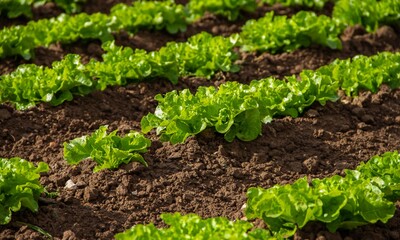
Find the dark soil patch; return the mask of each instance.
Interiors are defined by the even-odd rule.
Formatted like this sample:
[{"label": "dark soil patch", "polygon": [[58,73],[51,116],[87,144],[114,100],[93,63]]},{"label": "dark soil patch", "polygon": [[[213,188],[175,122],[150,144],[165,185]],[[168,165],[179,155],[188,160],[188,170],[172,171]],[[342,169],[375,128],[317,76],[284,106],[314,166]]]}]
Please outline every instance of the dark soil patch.
[{"label": "dark soil patch", "polygon": [[[159,142],[154,134],[148,135],[153,141],[151,150],[143,156],[149,164],[147,168],[135,163],[128,164],[115,171],[91,172],[95,165],[89,159],[76,166],[68,166],[62,157],[62,143],[72,139],[92,132],[100,126],[105,124],[126,134],[131,129],[140,130],[140,119],[146,114],[155,110],[156,103],[153,98],[156,94],[186,88],[194,90],[201,85],[218,85],[228,80],[237,80],[243,82],[269,76],[282,77],[286,75],[299,73],[304,68],[314,69],[326,64],[337,58],[345,58],[359,54],[369,55],[382,51],[399,51],[400,34],[389,27],[383,27],[375,34],[368,34],[356,27],[347,30],[342,36],[344,50],[336,51],[314,47],[276,55],[264,54],[242,54],[238,62],[242,69],[239,73],[219,74],[211,81],[188,77],[175,86],[163,79],[157,79],[150,82],[110,88],[102,92],[95,92],[85,97],[81,97],[57,107],[51,107],[44,104],[25,112],[17,111],[8,105],[0,105],[0,157],[18,156],[34,162],[46,161],[52,170],[40,179],[48,190],[60,192],[58,198],[41,200],[39,213],[24,211],[14,214],[12,223],[0,227],[0,239],[44,239],[41,235],[25,227],[16,226],[16,221],[27,222],[39,226],[58,239],[111,239],[113,235],[139,223],[154,223],[158,226],[163,226],[159,218],[161,212],[197,213],[204,217],[223,216],[233,219],[244,218],[242,207],[246,200],[246,190],[252,186],[270,187],[277,183],[282,184],[290,183],[303,176],[324,177],[343,173],[344,169],[353,168],[374,155],[400,149],[400,90],[391,91],[384,85],[376,95],[364,91],[356,98],[342,97],[337,103],[327,103],[324,107],[314,103],[301,117],[295,119],[288,117],[277,119],[263,127],[262,136],[251,142],[234,141],[228,144],[221,135],[208,130],[180,145]],[[387,224],[378,223],[353,230],[331,234],[320,224],[310,224],[296,234],[295,239],[400,239],[400,209]],[[81,43],[71,46],[69,50],[86,56],[98,58],[101,53],[98,43]],[[63,50],[55,50],[56,56],[44,53],[39,63],[47,65],[63,54]],[[149,34],[141,43],[144,47],[157,48],[152,41],[160,42]],[[79,188],[72,190],[63,188],[68,180],[75,182]],[[3,61],[0,70],[14,68]]]}]

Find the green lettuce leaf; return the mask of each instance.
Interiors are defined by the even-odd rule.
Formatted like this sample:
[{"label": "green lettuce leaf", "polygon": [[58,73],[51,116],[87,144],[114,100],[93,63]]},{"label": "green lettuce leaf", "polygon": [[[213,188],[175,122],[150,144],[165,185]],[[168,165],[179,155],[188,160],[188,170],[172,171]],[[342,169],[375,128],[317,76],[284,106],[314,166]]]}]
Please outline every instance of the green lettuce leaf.
[{"label": "green lettuce leaf", "polygon": [[273,5],[279,3],[285,6],[303,6],[311,8],[314,8],[312,7],[319,9],[323,8],[325,5],[329,0],[263,0],[260,2],[265,3],[271,5]]},{"label": "green lettuce leaf", "polygon": [[365,27],[367,31],[371,32],[376,30],[378,26],[383,24],[388,25],[392,25],[399,26],[400,14],[400,2],[396,0],[338,0],[335,4],[334,11],[333,9],[332,17],[336,20],[347,26],[351,26],[359,24]]},{"label": "green lettuce leaf", "polygon": [[275,16],[273,12],[269,12],[263,17],[257,20],[250,20],[244,25],[240,34],[241,38],[240,46],[243,51],[267,51],[273,53],[285,51],[292,51],[301,47],[307,47],[313,44],[317,44],[335,49],[341,49],[342,45],[338,35],[343,31],[343,28],[337,24],[337,22],[324,15],[317,16],[316,14],[312,12],[300,11],[290,18],[289,19],[285,16]]},{"label": "green lettuce leaf", "polygon": [[157,229],[153,224],[145,225],[140,224],[114,236],[118,240],[134,240],[147,239],[162,240],[185,239],[210,239],[243,240],[268,239],[272,240],[277,239],[284,239],[278,236],[272,236],[268,231],[261,229],[250,230],[253,226],[251,223],[239,220],[237,221],[230,221],[226,218],[220,217],[203,219],[197,215],[193,214],[182,215],[178,213],[165,213],[160,216],[169,227],[162,229]]},{"label": "green lettuce leaf", "polygon": [[190,0],[186,7],[191,16],[190,19],[195,20],[199,18],[205,14],[205,12],[210,12],[217,15],[221,15],[226,17],[230,20],[236,20],[238,17],[241,10],[249,12],[255,12],[257,5],[257,1],[253,0],[226,0],[222,1],[214,0]]},{"label": "green lettuce leaf", "polygon": [[81,63],[79,55],[75,55],[71,54],[66,56],[62,61],[53,63],[53,68],[48,68],[32,64],[20,65],[17,70],[9,75],[3,75],[0,79],[0,102],[11,102],[17,104],[17,109],[23,110],[32,107],[38,102],[47,102],[53,105],[57,105],[63,102],[72,100],[73,95],[83,95],[87,94],[93,90],[93,83],[86,71],[84,65]]},{"label": "green lettuce leaf", "polygon": [[87,158],[93,159],[98,165],[94,168],[94,173],[103,169],[115,169],[124,163],[126,164],[133,161],[139,162],[146,166],[148,166],[144,159],[139,153],[146,153],[151,144],[151,141],[138,132],[131,132],[122,137],[117,136],[117,130],[107,134],[108,126],[102,126],[90,136],[85,136],[71,140],[69,143],[64,143],[64,157],[69,164],[77,164],[81,161]]},{"label": "green lettuce leaf", "polygon": [[25,17],[32,18],[32,13],[31,9],[42,5],[48,2],[53,2],[59,7],[65,10],[67,14],[79,12],[81,10],[80,5],[87,0],[0,0],[0,14],[7,13],[7,17],[11,18],[15,18],[24,15]]},{"label": "green lettuce leaf", "polygon": [[39,181],[41,171],[42,172],[46,172],[50,169],[46,163],[40,162],[36,168],[33,163],[17,157],[8,159],[4,158],[0,158],[0,225],[6,224],[11,221],[12,212],[16,212],[24,208],[30,209],[32,211],[38,211],[38,205],[37,201],[39,197],[45,190]]},{"label": "green lettuce leaf", "polygon": [[400,198],[400,172],[398,171],[398,167],[400,163],[400,154],[397,151],[393,152],[388,152],[383,154],[379,156],[375,156],[366,163],[362,163],[356,168],[362,175],[372,179],[378,177],[384,181],[380,183],[380,187],[385,193],[386,197],[394,201],[395,200]]}]

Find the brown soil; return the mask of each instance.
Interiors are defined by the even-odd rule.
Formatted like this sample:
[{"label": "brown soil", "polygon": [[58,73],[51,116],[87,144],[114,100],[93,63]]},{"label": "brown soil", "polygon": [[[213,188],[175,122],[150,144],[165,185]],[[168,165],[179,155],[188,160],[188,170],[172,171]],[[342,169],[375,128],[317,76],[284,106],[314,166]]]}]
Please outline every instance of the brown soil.
[{"label": "brown soil", "polygon": [[[286,75],[299,73],[303,68],[314,69],[326,64],[337,58],[346,58],[359,54],[370,55],[382,51],[400,51],[400,34],[389,27],[381,27],[376,34],[368,34],[356,26],[347,30],[342,36],[344,48],[341,52],[315,46],[279,55],[243,53],[238,63],[242,69],[239,73],[219,73],[211,81],[187,76],[176,86],[162,79],[156,79],[150,82],[110,88],[102,92],[95,92],[85,97],[79,97],[58,107],[52,107],[44,104],[25,112],[17,111],[8,105],[0,105],[0,157],[18,156],[34,162],[44,161],[50,165],[51,171],[40,179],[49,191],[56,191],[60,194],[54,199],[41,199],[39,213],[24,211],[14,214],[11,224],[0,227],[0,239],[45,239],[39,233],[18,225],[17,220],[41,227],[57,239],[111,239],[113,235],[139,223],[154,223],[158,226],[163,226],[159,218],[161,212],[197,213],[204,217],[223,216],[234,219],[245,217],[241,209],[246,200],[246,190],[252,186],[270,187],[276,184],[290,183],[303,176],[324,177],[343,173],[344,169],[353,168],[374,155],[400,149],[400,90],[391,91],[384,85],[377,94],[363,92],[356,98],[342,97],[339,101],[321,106],[315,103],[302,116],[295,119],[288,117],[277,119],[263,127],[262,136],[251,142],[234,141],[228,144],[222,136],[210,130],[190,139],[184,144],[173,145],[160,142],[154,133],[148,135],[153,142],[149,152],[143,155],[150,166],[145,167],[135,163],[128,164],[115,171],[107,170],[92,174],[94,166],[93,161],[87,160],[76,166],[68,166],[62,156],[62,142],[93,132],[101,125],[109,125],[111,129],[119,129],[122,134],[132,129],[140,130],[140,119],[148,113],[154,111],[156,103],[153,99],[156,94],[186,88],[194,90],[201,85],[218,85],[228,80],[235,80],[243,82],[269,76],[282,77]],[[400,239],[400,207],[395,216],[386,224],[379,223],[352,230],[329,234],[322,224],[312,223],[297,233],[294,239]],[[101,52],[97,43],[80,43],[69,46],[69,51],[97,58]],[[149,33],[140,43],[143,48],[158,48],[153,42],[162,42]],[[62,55],[64,51],[54,51],[55,55],[39,58],[39,64],[47,65]],[[78,189],[70,190],[64,188],[66,182],[70,179],[78,185]],[[1,61],[0,69],[12,69],[8,62]],[[132,45],[139,44],[134,40],[130,39]]]}]

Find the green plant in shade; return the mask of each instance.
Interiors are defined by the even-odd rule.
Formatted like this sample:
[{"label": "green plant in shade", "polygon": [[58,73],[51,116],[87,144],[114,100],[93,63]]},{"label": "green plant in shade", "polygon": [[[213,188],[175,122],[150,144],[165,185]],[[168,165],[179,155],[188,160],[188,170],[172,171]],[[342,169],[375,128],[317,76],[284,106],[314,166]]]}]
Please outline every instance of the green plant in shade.
[{"label": "green plant in shade", "polygon": [[94,169],[95,172],[105,169],[115,169],[124,163],[126,164],[133,161],[139,162],[146,166],[147,164],[140,153],[147,152],[148,147],[151,145],[151,141],[138,132],[131,131],[131,132],[122,137],[116,135],[118,130],[116,130],[108,134],[107,133],[108,126],[102,126],[92,134],[88,136],[85,136],[74,139],[67,143],[64,143],[64,157],[69,164],[77,164],[84,159],[91,158],[98,164]]},{"label": "green plant in shade", "polygon": [[46,163],[41,162],[36,166],[32,163],[20,158],[16,157],[11,159],[0,158],[0,224],[2,225],[11,222],[12,212],[16,212],[24,208],[26,208],[36,212],[38,209],[38,197],[45,191],[43,186],[39,183],[40,173],[42,172],[46,172],[50,169]]},{"label": "green plant in shade", "polygon": [[65,10],[68,14],[80,12],[81,10],[81,5],[87,1],[88,0],[49,0],[55,2],[55,4]]},{"label": "green plant in shade", "polygon": [[271,5],[278,3],[279,3],[285,6],[297,6],[314,7],[318,9],[320,9],[324,7],[327,2],[329,2],[329,0],[261,0],[262,3],[265,3]]},{"label": "green plant in shade", "polygon": [[221,15],[226,17],[230,20],[235,20],[238,18],[240,11],[254,12],[257,7],[257,0],[226,0],[222,1],[216,0],[190,0],[186,7],[191,16],[190,19],[194,20],[199,18],[204,15],[207,11],[217,15]]}]

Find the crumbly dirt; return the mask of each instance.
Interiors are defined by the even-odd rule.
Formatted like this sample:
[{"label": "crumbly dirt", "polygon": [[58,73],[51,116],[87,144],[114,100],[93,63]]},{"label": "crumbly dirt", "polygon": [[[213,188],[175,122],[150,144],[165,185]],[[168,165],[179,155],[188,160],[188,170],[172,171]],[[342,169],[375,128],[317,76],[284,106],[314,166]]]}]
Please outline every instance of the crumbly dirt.
[{"label": "crumbly dirt", "polygon": [[[79,98],[54,108],[43,103],[28,111],[17,111],[8,104],[0,105],[0,157],[18,156],[36,163],[44,160],[51,168],[50,173],[42,175],[41,182],[49,191],[59,192],[55,199],[43,198],[39,201],[40,207],[39,212],[22,211],[14,214],[12,223],[0,227],[0,239],[45,239],[42,235],[17,223],[24,222],[41,227],[56,239],[111,239],[116,234],[136,224],[154,223],[158,226],[164,226],[159,217],[162,212],[196,213],[204,217],[225,216],[232,220],[244,217],[242,207],[246,200],[246,190],[253,186],[270,187],[276,184],[288,184],[301,177],[321,178],[337,174],[343,174],[343,170],[355,168],[360,162],[387,151],[400,150],[400,90],[391,90],[385,85],[377,93],[361,92],[359,97],[353,98],[343,96],[336,103],[330,102],[323,106],[315,103],[299,118],[283,117],[263,126],[262,136],[251,142],[234,141],[228,144],[221,135],[209,130],[187,140],[185,144],[173,145],[159,141],[154,132],[147,135],[153,141],[148,153],[143,155],[150,167],[145,167],[137,163],[128,164],[115,171],[106,170],[93,174],[94,163],[88,159],[76,166],[68,166],[63,158],[63,142],[92,132],[102,125],[109,125],[110,130],[119,129],[122,134],[135,130],[140,130],[140,119],[156,107],[155,95],[177,89],[189,88],[193,90],[202,85],[219,85],[231,79],[245,83],[253,79],[274,76],[281,78],[286,75],[297,74],[303,69],[315,69],[330,62],[336,58],[346,58],[359,54],[370,55],[383,51],[400,51],[400,33],[389,27],[381,27],[376,34],[369,34],[359,27],[348,28],[342,36],[343,50],[331,50],[316,46],[278,55],[250,53],[241,53],[238,62],[242,70],[238,73],[218,73],[211,81],[192,77],[183,78],[176,86],[163,79],[120,87],[114,87]],[[399,206],[394,217],[386,224],[381,223],[373,224],[350,231],[329,232],[321,223],[311,223],[297,233],[294,239],[347,239],[400,239],[400,211]],[[82,42],[58,48],[86,56],[100,58],[101,50],[97,42]],[[140,42],[137,37],[123,39],[120,43],[148,49],[158,49],[164,40],[155,39],[162,36],[149,32]],[[64,50],[55,50],[53,55],[48,54],[35,58],[37,64],[47,65],[64,54]],[[64,189],[65,184],[69,179],[78,185],[77,189]],[[0,69],[15,69],[10,62],[0,61]],[[212,31],[212,20],[216,26],[220,18],[210,17],[208,31]],[[236,30],[220,28],[227,33]],[[179,36],[171,36],[171,40],[179,40]]]}]

